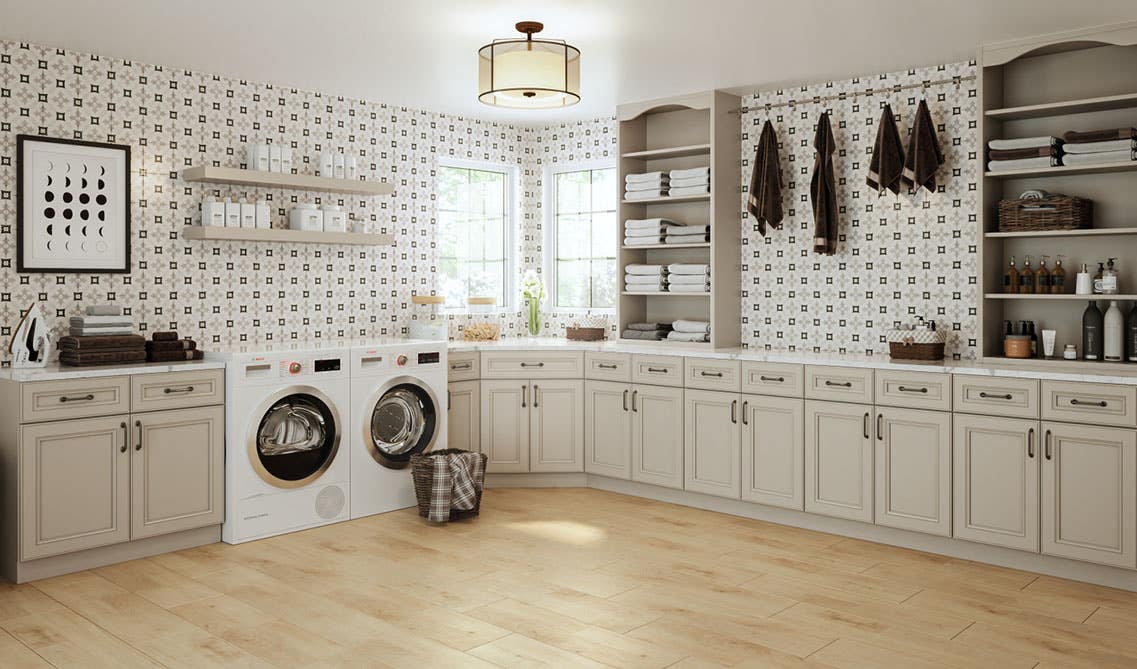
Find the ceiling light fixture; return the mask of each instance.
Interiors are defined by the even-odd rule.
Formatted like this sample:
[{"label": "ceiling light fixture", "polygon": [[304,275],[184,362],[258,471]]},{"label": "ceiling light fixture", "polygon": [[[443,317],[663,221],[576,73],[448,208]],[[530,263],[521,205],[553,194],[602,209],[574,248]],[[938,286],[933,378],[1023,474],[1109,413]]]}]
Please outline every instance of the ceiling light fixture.
[{"label": "ceiling light fixture", "polygon": [[533,35],[543,29],[543,24],[535,21],[524,21],[516,24],[516,29],[527,36],[523,39],[499,39],[479,49],[479,101],[492,106],[526,109],[560,108],[576,104],[580,99],[580,50],[560,40],[533,39]]}]

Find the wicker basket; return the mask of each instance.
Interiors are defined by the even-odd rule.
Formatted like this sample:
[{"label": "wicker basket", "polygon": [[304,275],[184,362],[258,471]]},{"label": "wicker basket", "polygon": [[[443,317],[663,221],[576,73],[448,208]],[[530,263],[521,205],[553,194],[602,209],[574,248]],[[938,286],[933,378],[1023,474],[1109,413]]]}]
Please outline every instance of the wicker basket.
[{"label": "wicker basket", "polygon": [[1092,201],[1084,198],[1065,196],[1054,196],[1043,199],[1026,199],[1004,200],[999,202],[998,210],[999,232],[1014,232],[1085,229],[1092,227],[1093,215]]},{"label": "wicker basket", "polygon": [[890,357],[894,359],[903,360],[936,361],[942,360],[945,356],[945,343],[917,343],[889,342],[890,352]]},{"label": "wicker basket", "polygon": [[[434,468],[431,458],[435,456],[455,454],[467,452],[460,449],[444,449],[411,456],[411,464],[413,481],[419,515],[425,518],[429,516],[434,477]],[[478,492],[473,509],[466,511],[451,510],[449,520],[455,520],[479,515],[484,481],[479,481],[478,486]],[[483,460],[483,472],[487,455],[478,453],[479,457]]]},{"label": "wicker basket", "polygon": [[601,327],[582,327],[566,326],[566,338],[570,340],[579,341],[600,341],[605,339],[606,329]]}]

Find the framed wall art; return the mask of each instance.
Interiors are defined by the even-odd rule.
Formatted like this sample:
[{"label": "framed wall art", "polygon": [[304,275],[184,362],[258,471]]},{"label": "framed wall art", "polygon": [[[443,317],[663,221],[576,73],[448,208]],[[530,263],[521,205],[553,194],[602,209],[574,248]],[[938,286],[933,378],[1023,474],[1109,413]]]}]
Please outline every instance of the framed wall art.
[{"label": "framed wall art", "polygon": [[17,135],[17,272],[81,273],[128,273],[130,269],[130,146],[24,135]]}]

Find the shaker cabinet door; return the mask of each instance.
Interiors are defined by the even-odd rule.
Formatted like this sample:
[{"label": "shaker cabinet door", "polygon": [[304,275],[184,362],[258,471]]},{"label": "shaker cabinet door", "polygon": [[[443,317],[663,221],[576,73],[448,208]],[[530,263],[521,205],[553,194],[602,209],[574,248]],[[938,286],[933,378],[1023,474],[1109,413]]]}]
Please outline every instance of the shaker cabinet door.
[{"label": "shaker cabinet door", "polygon": [[744,395],[741,412],[742,428],[742,500],[800,510],[804,504],[804,403],[802,399]]},{"label": "shaker cabinet door", "polygon": [[631,385],[606,381],[586,381],[584,417],[585,425],[585,471],[592,474],[624,479],[631,479],[631,466],[632,414],[630,408]]},{"label": "shaker cabinet door", "polygon": [[878,525],[887,526],[945,536],[951,536],[951,414],[943,412],[912,409],[878,408],[875,447],[875,518]]},{"label": "shaker cabinet door", "polygon": [[583,382],[579,380],[542,380],[534,379],[530,385],[530,472],[584,472],[584,409]]},{"label": "shaker cabinet door", "polygon": [[447,443],[446,448],[480,452],[480,385],[478,381],[458,381],[448,383]]},{"label": "shaker cabinet door", "polygon": [[805,404],[805,510],[814,513],[870,523],[874,522],[873,494],[874,458],[873,441],[871,437],[872,406],[807,400]]},{"label": "shaker cabinet door", "polygon": [[481,397],[481,449],[487,456],[486,472],[491,473],[523,473],[529,471],[529,419],[530,387],[527,381],[481,381],[480,391]]},{"label": "shaker cabinet door", "polygon": [[740,394],[702,390],[685,390],[685,456],[684,465],[686,490],[724,497],[739,499],[741,494],[741,425],[739,421]]},{"label": "shaker cabinet door", "polygon": [[684,484],[684,392],[683,388],[636,384],[632,386],[630,404],[632,411],[632,479],[636,481],[673,488],[682,489]]}]

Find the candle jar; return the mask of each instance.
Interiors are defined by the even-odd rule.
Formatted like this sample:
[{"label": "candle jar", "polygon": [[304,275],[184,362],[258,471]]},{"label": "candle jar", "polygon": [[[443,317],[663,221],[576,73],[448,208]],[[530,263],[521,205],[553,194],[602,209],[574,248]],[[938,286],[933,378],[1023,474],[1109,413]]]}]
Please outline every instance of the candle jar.
[{"label": "candle jar", "polygon": [[1031,352],[1031,339],[1029,335],[1006,335],[1004,342],[1004,353],[1007,358],[1027,359],[1032,357]]}]

